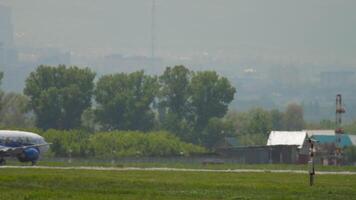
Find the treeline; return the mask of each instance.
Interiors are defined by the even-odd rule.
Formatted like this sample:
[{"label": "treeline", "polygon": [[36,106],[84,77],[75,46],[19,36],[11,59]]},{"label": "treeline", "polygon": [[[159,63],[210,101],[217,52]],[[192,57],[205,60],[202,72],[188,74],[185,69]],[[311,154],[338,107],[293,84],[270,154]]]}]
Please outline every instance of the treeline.
[{"label": "treeline", "polygon": [[[42,130],[58,130],[56,136],[65,135],[70,135],[71,130],[75,133],[79,132],[87,137],[95,133],[106,132],[121,134],[125,131],[132,133],[136,131],[141,133],[163,131],[184,142],[203,146],[210,149],[214,148],[227,137],[237,138],[240,145],[264,145],[271,130],[288,130],[293,131],[305,129],[335,129],[334,122],[325,119],[319,123],[306,123],[303,118],[303,108],[297,104],[289,104],[284,111],[276,110],[266,110],[259,108],[252,109],[246,112],[227,112],[229,104],[234,98],[236,90],[226,78],[219,76],[215,71],[206,71],[194,72],[183,66],[167,67],[160,76],[147,75],[142,71],[112,74],[97,77],[95,73],[87,68],[61,66],[40,66],[27,77],[24,94],[0,92],[0,127],[17,129],[35,127]],[[345,125],[346,133],[356,133],[356,122]],[[54,140],[54,136],[46,135]],[[60,150],[55,151],[58,156],[64,154],[57,154]],[[141,138],[136,133],[132,135]],[[0,73],[0,80],[4,74]],[[69,134],[63,134],[68,130]],[[100,137],[96,139],[104,139]]]},{"label": "treeline", "polygon": [[270,131],[274,130],[295,131],[301,130],[305,128],[306,124],[303,117],[303,108],[299,105],[294,103],[290,103],[283,112],[275,109],[273,110],[265,110],[261,108],[255,108],[250,110],[246,112],[237,112],[231,111],[224,117],[225,127],[229,127],[231,133],[233,131],[233,135],[238,138],[238,142],[242,145],[265,145]]},{"label": "treeline", "polygon": [[63,65],[57,66],[47,66],[41,65],[27,77],[24,94],[5,94],[11,105],[7,105],[5,111],[14,109],[18,113],[23,115],[14,116],[9,112],[3,113],[0,125],[14,127],[30,127],[32,122],[36,128],[44,130],[54,129],[59,130],[67,130],[80,129],[90,133],[105,131],[139,131],[146,132],[160,130],[169,132],[186,142],[212,147],[218,139],[223,137],[221,127],[223,126],[221,118],[227,113],[229,103],[234,99],[236,91],[227,78],[219,76],[215,71],[206,71],[194,72],[183,66],[167,67],[161,76],[148,75],[141,71],[130,73],[122,73],[112,74],[96,77],[96,73],[87,68],[79,68],[75,66],[68,67]]}]

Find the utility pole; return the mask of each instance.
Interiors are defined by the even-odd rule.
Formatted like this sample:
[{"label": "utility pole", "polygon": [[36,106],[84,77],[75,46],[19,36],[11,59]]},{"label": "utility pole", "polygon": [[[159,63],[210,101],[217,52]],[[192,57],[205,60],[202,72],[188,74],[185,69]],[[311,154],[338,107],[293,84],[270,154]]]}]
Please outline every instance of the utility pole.
[{"label": "utility pole", "polygon": [[308,139],[309,145],[309,154],[310,158],[308,163],[309,167],[309,174],[310,186],[313,186],[314,182],[315,171],[314,162],[314,157],[315,149],[314,144],[315,146],[315,141],[314,141],[310,138]]}]

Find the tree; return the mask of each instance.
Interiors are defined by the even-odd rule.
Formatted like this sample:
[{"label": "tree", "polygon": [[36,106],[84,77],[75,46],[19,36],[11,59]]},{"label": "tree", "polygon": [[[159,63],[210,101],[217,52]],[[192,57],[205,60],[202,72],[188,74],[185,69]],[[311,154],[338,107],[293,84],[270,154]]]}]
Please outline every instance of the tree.
[{"label": "tree", "polygon": [[81,122],[81,113],[87,108],[91,106],[91,101],[94,85],[93,81],[96,74],[87,68],[81,69],[75,66],[67,67],[64,65],[60,65],[57,67],[47,66],[41,65],[27,78],[24,92],[30,99],[30,105],[36,115],[36,125],[40,128],[47,129],[51,128],[60,129],[71,129],[79,127]]},{"label": "tree", "polygon": [[268,135],[271,130],[273,125],[273,121],[270,112],[265,110],[261,108],[253,108],[246,112],[230,112],[226,115],[225,119],[233,124],[233,129],[234,133],[238,138],[239,144],[244,145],[265,145]]},{"label": "tree", "polygon": [[98,104],[96,111],[96,118],[106,130],[112,130],[116,129],[121,130],[150,130],[154,125],[154,114],[151,107],[157,94],[158,88],[157,78],[145,75],[143,71],[140,71],[129,74],[122,73],[113,75],[107,75],[100,78],[95,89],[95,99]]},{"label": "tree", "polygon": [[96,120],[95,115],[95,110],[92,108],[86,108],[88,109],[84,110],[81,116],[81,128],[85,130],[90,132],[94,132],[100,130],[100,126]]},{"label": "tree", "polygon": [[212,148],[216,147],[216,144],[220,142],[221,140],[222,139],[228,136],[233,136],[233,125],[230,121],[214,117],[214,118],[209,119],[209,121],[207,125],[204,130],[198,133],[199,138],[198,138],[202,144],[206,147],[211,149]]},{"label": "tree", "polygon": [[266,137],[268,136],[272,128],[272,122],[271,117],[269,112],[260,108],[257,108],[250,110],[248,114],[249,115],[248,118],[249,121],[247,126],[248,134],[260,134]]},{"label": "tree", "polygon": [[12,93],[8,93],[4,95],[4,96],[1,100],[1,104],[2,106],[0,112],[0,125],[3,127],[9,127],[26,128],[33,127],[34,125],[34,118],[33,114],[30,113],[28,109],[28,105],[29,101],[27,97],[21,94]]},{"label": "tree", "polygon": [[305,122],[303,116],[303,109],[300,105],[293,103],[288,105],[284,115],[284,121],[286,130],[291,131],[295,131],[302,130],[304,127],[305,129]]},{"label": "tree", "polygon": [[179,118],[183,118],[186,113],[188,112],[189,108],[189,86],[192,73],[191,71],[183,66],[176,66],[172,68],[171,67],[167,67],[163,74],[159,78],[161,85],[161,89],[160,93],[161,103],[160,101],[161,106],[166,108],[168,112],[175,113]]},{"label": "tree", "polygon": [[270,114],[272,126],[272,130],[277,130],[275,131],[282,130],[284,129],[284,123],[283,121],[284,115],[285,114],[276,109],[274,109],[270,111]]},{"label": "tree", "polygon": [[164,72],[159,78],[160,85],[159,100],[159,109],[160,119],[163,128],[173,132],[179,135],[184,139],[188,139],[187,133],[189,133],[189,124],[187,118],[190,112],[189,91],[190,80],[192,75],[191,71],[183,66],[176,66],[172,68],[168,66]]},{"label": "tree", "polygon": [[205,71],[199,72],[193,75],[190,86],[190,90],[192,109],[194,116],[195,127],[198,132],[204,129],[207,125],[210,119],[214,117],[220,118],[224,116],[227,112],[229,103],[233,100],[236,90],[230,83],[227,78],[223,77],[219,77],[215,71]]}]

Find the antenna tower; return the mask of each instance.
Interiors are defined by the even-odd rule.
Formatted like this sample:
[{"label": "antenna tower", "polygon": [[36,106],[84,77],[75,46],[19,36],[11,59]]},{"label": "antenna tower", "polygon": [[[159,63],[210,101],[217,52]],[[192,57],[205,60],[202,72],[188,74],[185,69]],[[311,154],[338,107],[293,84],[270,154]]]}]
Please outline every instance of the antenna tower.
[{"label": "antenna tower", "polygon": [[341,94],[338,94],[336,97],[336,106],[335,119],[336,127],[335,131],[336,137],[336,150],[335,154],[337,161],[336,159],[335,165],[336,164],[338,163],[337,159],[338,160],[340,161],[342,154],[341,149],[342,151],[341,144],[341,136],[344,132],[344,130],[342,127],[342,114],[346,112],[346,111],[342,104],[342,98]]},{"label": "antenna tower", "polygon": [[155,49],[156,33],[156,29],[155,31],[156,27],[156,0],[152,0],[152,4],[151,17],[151,55],[152,61],[155,57]]}]

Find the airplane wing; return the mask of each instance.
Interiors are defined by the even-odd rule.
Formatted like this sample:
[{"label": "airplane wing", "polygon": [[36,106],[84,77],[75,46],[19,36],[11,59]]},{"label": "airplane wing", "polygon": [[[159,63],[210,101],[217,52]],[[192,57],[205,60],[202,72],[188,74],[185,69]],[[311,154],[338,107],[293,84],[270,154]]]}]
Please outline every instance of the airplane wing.
[{"label": "airplane wing", "polygon": [[0,145],[0,156],[8,155],[12,155],[22,153],[22,151],[28,148],[35,147],[47,146],[51,144],[49,143],[45,143],[41,144],[29,145],[17,147],[9,147]]}]

